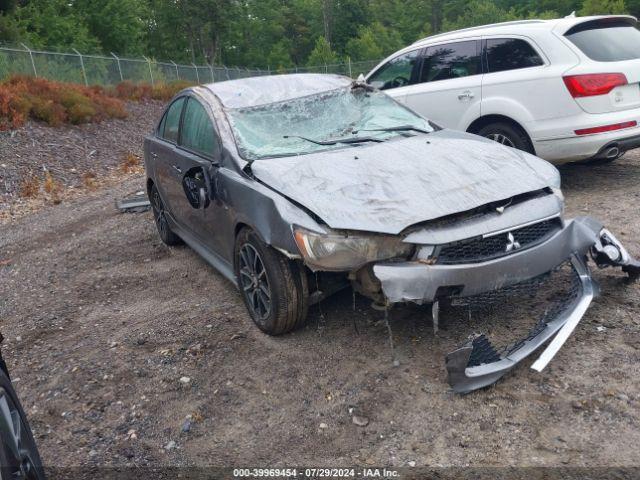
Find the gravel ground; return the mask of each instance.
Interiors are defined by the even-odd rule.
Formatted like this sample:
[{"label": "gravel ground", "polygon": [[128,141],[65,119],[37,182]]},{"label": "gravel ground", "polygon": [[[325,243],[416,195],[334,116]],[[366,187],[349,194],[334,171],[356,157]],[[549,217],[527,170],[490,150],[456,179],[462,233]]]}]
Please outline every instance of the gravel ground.
[{"label": "gravel ground", "polygon": [[[434,336],[426,310],[410,306],[393,309],[391,319],[399,365],[394,367],[382,313],[371,309],[367,301],[346,290],[312,309],[307,327],[277,339],[263,335],[252,324],[235,289],[187,247],[169,248],[160,243],[150,213],[118,214],[113,201],[142,187],[143,179],[138,176],[89,198],[51,207],[0,227],[0,316],[6,340],[2,348],[36,435],[45,463],[50,466],[238,465],[263,466],[319,465],[460,466],[637,466],[640,440],[640,285],[626,285],[623,276],[613,270],[595,271],[603,291],[565,346],[541,375],[530,370],[528,361],[494,386],[462,397],[449,392],[443,356],[454,348],[455,318]],[[599,218],[624,241],[631,252],[640,257],[640,224],[638,220],[640,155],[629,155],[610,165],[565,167],[562,171],[569,216],[591,214]]]},{"label": "gravel ground", "polygon": [[92,182],[100,186],[111,185],[122,177],[121,167],[128,153],[141,158],[142,152],[142,138],[152,129],[163,108],[163,102],[127,102],[128,118],[124,120],[112,119],[100,123],[52,128],[37,122],[28,122],[24,127],[11,132],[0,132],[0,221],[14,218],[39,208],[50,200],[42,190],[37,198],[20,198],[20,192],[22,183],[33,177],[39,178],[41,187],[47,170],[62,189],[58,196],[62,198],[75,197],[74,193],[85,194],[87,189],[85,175],[93,175]]}]

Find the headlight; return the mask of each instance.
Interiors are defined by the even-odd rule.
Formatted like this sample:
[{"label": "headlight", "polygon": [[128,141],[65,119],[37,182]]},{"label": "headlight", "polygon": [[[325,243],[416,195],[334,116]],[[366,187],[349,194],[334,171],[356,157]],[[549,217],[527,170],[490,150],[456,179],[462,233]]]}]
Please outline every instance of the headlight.
[{"label": "headlight", "polygon": [[401,238],[393,236],[357,234],[353,235],[333,232],[324,235],[299,228],[295,228],[294,233],[295,240],[302,255],[308,265],[321,270],[331,270],[338,271],[353,270],[371,262],[399,257],[409,257],[414,246],[402,242]]}]

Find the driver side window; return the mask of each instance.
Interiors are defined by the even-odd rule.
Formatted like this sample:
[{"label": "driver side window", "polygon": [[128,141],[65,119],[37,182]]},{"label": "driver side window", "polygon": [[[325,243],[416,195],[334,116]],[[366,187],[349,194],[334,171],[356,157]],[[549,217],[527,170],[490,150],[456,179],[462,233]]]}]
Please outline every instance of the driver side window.
[{"label": "driver side window", "polygon": [[368,83],[377,87],[383,90],[405,86],[413,83],[413,72],[418,56],[419,50],[414,50],[391,60],[380,68],[368,79]]}]

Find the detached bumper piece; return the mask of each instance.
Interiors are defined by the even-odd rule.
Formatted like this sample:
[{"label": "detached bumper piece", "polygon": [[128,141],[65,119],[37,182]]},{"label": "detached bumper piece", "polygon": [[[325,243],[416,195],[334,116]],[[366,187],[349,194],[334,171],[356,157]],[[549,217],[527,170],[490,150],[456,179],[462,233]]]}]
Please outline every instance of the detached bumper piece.
[{"label": "detached bumper piece", "polygon": [[555,334],[555,338],[534,365],[533,369],[542,370],[570,335],[583,316],[597,292],[597,288],[590,276],[583,259],[573,255],[570,262],[565,263],[546,274],[506,288],[462,299],[457,304],[463,303],[471,310],[483,310],[494,307],[503,308],[504,303],[510,300],[526,304],[520,306],[532,310],[542,310],[538,320],[523,338],[501,348],[495,347],[484,334],[475,337],[462,347],[447,355],[446,362],[451,387],[458,393],[466,393],[492,384],[514,367],[518,363],[532,353]]},{"label": "detached bumper piece", "polygon": [[[487,334],[474,335],[463,346],[446,356],[449,382],[455,392],[466,393],[490,385],[549,340],[549,344],[532,366],[535,371],[542,371],[559,350],[577,326],[599,289],[591,277],[587,265],[590,256],[599,268],[619,267],[633,280],[640,277],[640,263],[630,255],[616,237],[596,220],[588,216],[562,222],[555,218],[501,234],[435,247],[436,256],[433,262],[382,263],[374,266],[373,271],[380,282],[385,296],[390,303],[411,301],[419,304],[431,303],[436,305],[436,313],[440,305],[462,306],[468,310],[468,318],[484,316],[482,326],[512,336],[516,333],[520,338],[503,347],[494,344]],[[496,322],[488,321],[485,315],[476,316],[471,312],[481,310],[481,313],[493,314]],[[519,318],[531,318],[535,325],[528,327]],[[466,311],[459,312],[458,321],[467,316]],[[508,308],[509,303],[519,308],[519,313]]]}]

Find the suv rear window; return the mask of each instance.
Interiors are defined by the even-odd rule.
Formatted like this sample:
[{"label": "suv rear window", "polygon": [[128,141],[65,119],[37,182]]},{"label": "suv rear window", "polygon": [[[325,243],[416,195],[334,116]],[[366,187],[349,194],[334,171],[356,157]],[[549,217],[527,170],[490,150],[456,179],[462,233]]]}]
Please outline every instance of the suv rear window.
[{"label": "suv rear window", "polygon": [[635,26],[624,20],[609,20],[605,19],[577,25],[568,31],[565,36],[573,43],[588,57],[593,60],[603,62],[610,62],[640,59],[640,32]]}]

